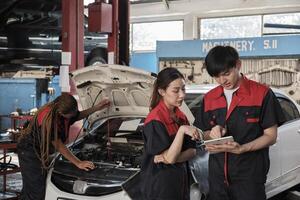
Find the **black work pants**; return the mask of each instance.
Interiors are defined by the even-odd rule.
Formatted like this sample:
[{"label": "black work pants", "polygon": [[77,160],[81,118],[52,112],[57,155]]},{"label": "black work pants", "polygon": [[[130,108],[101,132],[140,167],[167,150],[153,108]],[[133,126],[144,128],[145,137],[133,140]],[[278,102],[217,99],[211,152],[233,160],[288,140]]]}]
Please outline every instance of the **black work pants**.
[{"label": "black work pants", "polygon": [[210,179],[209,186],[210,190],[209,191],[209,196],[208,200],[266,200],[265,188],[264,183],[260,183],[249,180],[238,181],[232,182],[228,185],[227,186],[224,182],[224,178],[218,178],[220,179],[212,178],[214,179]]},{"label": "black work pants", "polygon": [[44,200],[45,196],[46,180],[46,175],[47,175],[46,171],[42,169],[41,165],[41,161],[38,158],[32,147],[29,146],[25,147],[22,145],[18,145],[18,150],[17,148],[18,153],[19,163],[21,170],[22,179],[23,185],[20,197],[19,199],[22,200]]}]

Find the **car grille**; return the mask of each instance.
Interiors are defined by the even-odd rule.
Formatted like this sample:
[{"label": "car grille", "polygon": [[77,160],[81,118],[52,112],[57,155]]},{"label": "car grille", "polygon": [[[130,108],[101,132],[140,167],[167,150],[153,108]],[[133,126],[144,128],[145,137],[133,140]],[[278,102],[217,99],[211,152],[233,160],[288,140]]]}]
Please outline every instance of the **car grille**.
[{"label": "car grille", "polygon": [[66,192],[74,194],[78,194],[88,196],[99,196],[117,192],[122,190],[121,185],[121,183],[101,183],[101,181],[91,181],[87,182],[85,181],[81,181],[81,184],[78,184],[78,180],[76,177],[72,177],[61,174],[56,173],[54,172],[51,177],[51,180],[54,185],[59,189],[65,192]]}]

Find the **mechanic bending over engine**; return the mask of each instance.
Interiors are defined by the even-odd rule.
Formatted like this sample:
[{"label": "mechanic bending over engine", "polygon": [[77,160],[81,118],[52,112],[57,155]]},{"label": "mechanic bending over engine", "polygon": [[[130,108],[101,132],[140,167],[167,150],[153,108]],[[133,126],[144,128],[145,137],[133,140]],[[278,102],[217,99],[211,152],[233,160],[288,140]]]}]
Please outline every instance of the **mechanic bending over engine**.
[{"label": "mechanic bending over engine", "polygon": [[195,127],[189,125],[187,118],[183,112],[178,108],[183,102],[185,95],[185,83],[183,75],[176,68],[166,68],[158,73],[158,77],[154,84],[154,86],[149,113],[144,123],[144,130],[143,134],[144,140],[144,152],[141,170],[141,195],[143,200],[156,200],[160,199],[169,200],[189,200],[189,195],[188,166],[187,161],[193,157],[196,153],[194,140],[200,139],[200,134]]},{"label": "mechanic bending over engine", "polygon": [[68,137],[69,128],[73,123],[86,117],[94,112],[105,108],[109,106],[111,102],[106,99],[94,106],[88,109],[78,112],[77,102],[73,96],[69,94],[62,94],[53,101],[41,107],[30,122],[28,126],[23,130],[19,140],[17,148],[22,177],[23,185],[20,198],[22,200],[43,200],[45,197],[45,191],[47,171],[51,162],[49,155],[57,150],[60,153],[77,167],[87,171],[95,168],[93,163],[89,161],[82,161],[75,157],[63,143]]},{"label": "mechanic bending over engine", "polygon": [[266,199],[265,188],[264,186],[269,168],[269,146],[276,142],[277,134],[277,127],[283,123],[285,119],[280,105],[273,92],[269,87],[248,79],[240,73],[241,65],[238,53],[235,49],[229,46],[217,46],[210,50],[205,59],[205,67],[210,76],[214,78],[219,85],[207,93],[204,97],[202,109],[196,117],[195,125],[205,131],[205,139],[219,138],[225,136],[233,136],[235,142],[229,142],[225,144],[213,145],[207,145],[206,149],[211,153],[209,159],[209,200],[218,200],[222,199],[227,200],[262,200]]}]

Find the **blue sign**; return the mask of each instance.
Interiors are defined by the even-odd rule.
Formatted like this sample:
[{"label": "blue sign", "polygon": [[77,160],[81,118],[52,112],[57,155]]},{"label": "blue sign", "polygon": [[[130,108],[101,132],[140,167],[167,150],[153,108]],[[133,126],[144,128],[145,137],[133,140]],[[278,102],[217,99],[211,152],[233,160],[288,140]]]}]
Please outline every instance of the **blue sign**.
[{"label": "blue sign", "polygon": [[194,40],[172,41],[157,41],[157,56],[160,60],[160,58],[204,58],[207,54],[210,49],[217,45],[230,46],[234,47],[239,53],[240,57],[274,57],[272,56],[281,57],[292,57],[300,55],[300,35],[290,35],[288,36],[279,36],[265,37],[245,38],[225,39],[203,40]]}]

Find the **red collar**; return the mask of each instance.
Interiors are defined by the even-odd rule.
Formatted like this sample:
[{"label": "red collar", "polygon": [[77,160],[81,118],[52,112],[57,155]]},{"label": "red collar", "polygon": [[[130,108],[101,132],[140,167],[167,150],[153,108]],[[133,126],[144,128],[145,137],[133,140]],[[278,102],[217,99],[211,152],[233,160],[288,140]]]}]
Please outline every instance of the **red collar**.
[{"label": "red collar", "polygon": [[[169,134],[170,135],[176,134],[178,130],[179,127],[173,119],[171,118],[169,110],[163,101],[162,99],[158,104],[148,115],[144,123],[144,125],[145,125],[151,121],[154,120],[162,122],[165,126],[166,127]],[[188,124],[188,121],[185,115],[180,109],[176,107],[175,110],[175,117],[180,120],[183,124]]]},{"label": "red collar", "polygon": [[[174,123],[174,120],[171,118],[169,109],[168,108],[162,99],[157,106],[157,107],[160,111],[160,115],[161,114],[163,118],[166,123],[170,124]],[[175,117],[179,119],[184,120],[186,119],[186,116],[182,113],[178,107],[175,107]]]},{"label": "red collar", "polygon": [[[246,78],[243,74],[240,75],[243,77],[241,77],[239,89],[236,92],[237,96],[245,96],[243,95],[249,96],[250,94],[250,80]],[[224,93],[223,87],[221,85],[217,87],[216,86],[214,93],[212,93],[210,97],[217,99],[218,98],[222,97]]]}]

